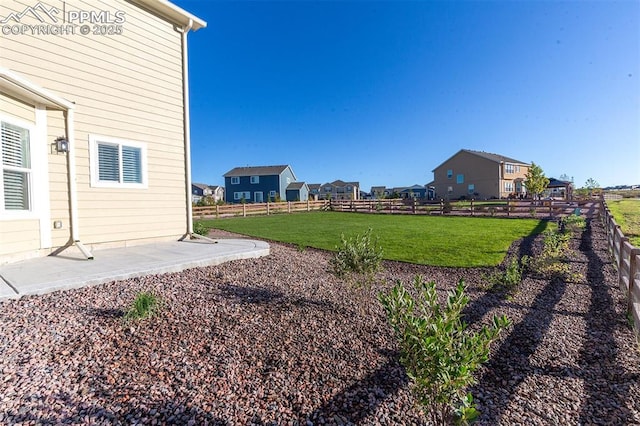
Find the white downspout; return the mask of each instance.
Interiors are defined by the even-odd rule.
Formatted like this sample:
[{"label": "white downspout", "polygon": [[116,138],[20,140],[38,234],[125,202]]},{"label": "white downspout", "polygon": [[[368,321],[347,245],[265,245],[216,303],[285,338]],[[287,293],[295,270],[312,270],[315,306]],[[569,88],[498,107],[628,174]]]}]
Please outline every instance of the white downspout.
[{"label": "white downspout", "polygon": [[90,260],[94,258],[90,251],[80,242],[79,231],[78,206],[77,196],[76,175],[75,146],[74,109],[67,109],[66,114],[66,121],[68,148],[68,168],[69,190],[69,195],[71,214],[71,238],[73,242],[80,250],[86,258]]},{"label": "white downspout", "polygon": [[187,235],[192,237],[193,233],[192,206],[191,201],[191,187],[192,183],[191,174],[191,161],[190,138],[190,117],[188,65],[187,35],[194,23],[190,18],[188,24],[182,28],[182,62],[183,84],[183,113],[184,131],[185,165],[187,217]]}]

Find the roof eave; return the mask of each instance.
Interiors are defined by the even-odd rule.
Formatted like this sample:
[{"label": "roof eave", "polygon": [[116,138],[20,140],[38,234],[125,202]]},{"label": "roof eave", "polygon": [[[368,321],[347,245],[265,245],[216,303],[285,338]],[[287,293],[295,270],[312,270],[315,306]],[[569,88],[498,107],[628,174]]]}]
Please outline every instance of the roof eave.
[{"label": "roof eave", "polygon": [[166,0],[130,0],[133,2],[161,15],[173,23],[178,24],[184,27],[191,25],[191,30],[196,31],[207,26],[207,22]]}]

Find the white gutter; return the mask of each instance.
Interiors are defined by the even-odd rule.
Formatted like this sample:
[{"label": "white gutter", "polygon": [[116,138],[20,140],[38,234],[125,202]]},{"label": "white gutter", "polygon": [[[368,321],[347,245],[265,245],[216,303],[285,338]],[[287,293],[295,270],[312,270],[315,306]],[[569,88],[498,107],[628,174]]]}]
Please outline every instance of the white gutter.
[{"label": "white gutter", "polygon": [[188,24],[182,28],[182,61],[183,83],[183,112],[184,134],[185,160],[186,193],[187,221],[187,235],[192,236],[193,232],[192,205],[191,200],[191,185],[192,181],[191,174],[190,125],[189,89],[188,70],[188,62],[187,35],[194,23],[190,18]]},{"label": "white gutter", "polygon": [[68,148],[67,156],[68,160],[69,197],[70,201],[71,217],[71,238],[73,242],[80,250],[86,258],[90,260],[94,258],[90,251],[81,243],[79,235],[78,203],[77,198],[76,172],[75,149],[74,109],[70,109],[66,111],[66,121]]}]

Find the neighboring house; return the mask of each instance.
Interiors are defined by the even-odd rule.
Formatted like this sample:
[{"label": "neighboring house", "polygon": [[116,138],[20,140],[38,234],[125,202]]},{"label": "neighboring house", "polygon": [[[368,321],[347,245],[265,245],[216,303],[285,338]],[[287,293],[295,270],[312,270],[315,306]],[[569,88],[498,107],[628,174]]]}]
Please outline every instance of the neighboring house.
[{"label": "neighboring house", "polygon": [[530,164],[497,154],[462,149],[433,170],[434,180],[426,186],[435,190],[436,198],[449,199],[471,198],[478,199],[503,198],[524,196],[527,192],[524,183]]},{"label": "neighboring house", "polygon": [[339,180],[335,180],[335,181],[321,185],[320,190],[320,199],[336,199],[343,200],[341,199],[355,200],[359,199],[360,191],[359,186],[359,182],[346,182]]},{"label": "neighboring house", "polygon": [[308,185],[304,182],[291,182],[286,189],[286,201],[307,201],[309,198],[309,189]]},{"label": "neighboring house", "polygon": [[547,185],[547,189],[544,193],[544,197],[558,198],[566,200],[571,200],[573,197],[573,192],[574,188],[572,182],[568,181],[559,180],[554,178],[549,178],[549,184]]},{"label": "neighboring house", "polygon": [[410,187],[402,189],[399,193],[401,198],[406,199],[414,198],[421,199],[427,198],[427,186],[416,185]]},{"label": "neighboring house", "polygon": [[[165,0],[48,0],[44,2],[1,2],[0,19],[3,29],[0,59],[0,142],[2,154],[0,180],[0,264],[55,253],[74,245],[89,259],[94,249],[176,239],[192,233],[188,80],[187,75],[187,34],[206,26],[205,22]],[[91,31],[106,29],[114,34],[84,35],[70,18],[73,11],[81,11],[94,19],[112,17],[110,25],[83,25]],[[30,32],[36,29],[58,28],[53,33]]]},{"label": "neighboring house", "polygon": [[198,183],[192,183],[192,202],[196,203],[200,202],[203,198],[208,199],[213,203],[215,203],[221,200],[224,200],[224,188],[220,186],[211,186],[206,184]]},{"label": "neighboring house", "polygon": [[387,187],[383,186],[372,186],[371,188],[370,195],[371,193],[371,198],[376,199],[380,199],[385,198],[386,194],[385,192]]},{"label": "neighboring house", "polygon": [[321,184],[308,184],[309,192],[309,198],[316,201],[320,199]]},{"label": "neighboring house", "polygon": [[[264,166],[238,167],[231,170],[224,175],[225,181],[225,195],[226,201],[230,203],[249,202],[261,203],[269,201],[282,200],[286,200],[286,191],[290,184],[296,182],[296,177],[290,166],[286,165],[280,165],[276,166]],[[305,198],[299,201],[306,201],[308,196],[308,186],[306,188]]]}]

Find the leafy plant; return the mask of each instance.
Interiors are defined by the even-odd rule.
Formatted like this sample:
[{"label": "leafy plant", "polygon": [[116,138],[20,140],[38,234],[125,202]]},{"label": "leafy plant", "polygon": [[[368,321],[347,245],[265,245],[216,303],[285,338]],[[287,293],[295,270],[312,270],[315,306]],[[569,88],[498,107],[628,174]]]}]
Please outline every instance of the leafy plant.
[{"label": "leafy plant", "polygon": [[341,245],[336,247],[336,252],[330,262],[333,271],[338,277],[345,278],[350,278],[354,275],[365,280],[356,280],[356,284],[368,284],[372,281],[375,274],[380,268],[383,256],[383,252],[378,242],[378,238],[372,238],[372,229],[370,228],[365,232],[346,239],[343,233],[341,236]]},{"label": "leafy plant", "polygon": [[529,256],[524,255],[519,262],[517,258],[513,258],[509,261],[504,269],[493,274],[488,277],[490,283],[492,288],[501,287],[510,290],[517,286],[522,280],[522,276],[530,260]]},{"label": "leafy plant", "polygon": [[462,321],[462,311],[470,300],[465,294],[465,285],[461,279],[453,292],[448,293],[445,305],[439,305],[435,282],[426,282],[419,276],[415,276],[413,284],[418,294],[416,298],[412,297],[400,281],[386,294],[380,294],[379,299],[384,308],[390,323],[399,341],[401,351],[400,360],[412,382],[412,391],[418,401],[431,418],[433,424],[446,424],[457,418],[462,424],[474,420],[478,414],[474,406],[472,396],[466,392],[467,387],[477,382],[474,374],[481,364],[489,360],[490,344],[498,338],[501,331],[510,325],[510,320],[505,316],[494,316],[491,325],[485,325],[477,332],[468,331],[467,324]]},{"label": "leafy plant", "polygon": [[193,232],[196,234],[205,236],[209,233],[210,227],[209,227],[205,224],[202,222],[194,222],[193,227]]},{"label": "leafy plant", "polygon": [[124,317],[125,321],[129,321],[141,319],[155,315],[160,306],[160,299],[151,292],[141,292],[136,295],[136,297],[126,312]]}]

